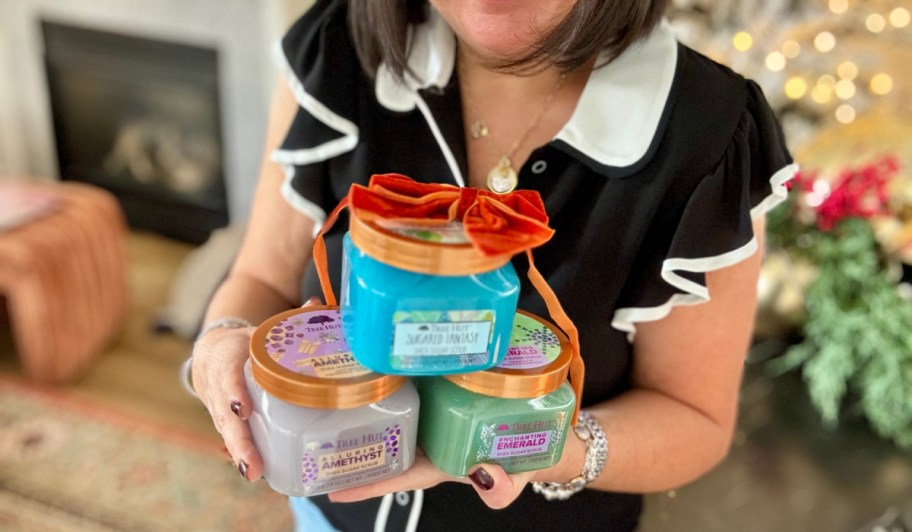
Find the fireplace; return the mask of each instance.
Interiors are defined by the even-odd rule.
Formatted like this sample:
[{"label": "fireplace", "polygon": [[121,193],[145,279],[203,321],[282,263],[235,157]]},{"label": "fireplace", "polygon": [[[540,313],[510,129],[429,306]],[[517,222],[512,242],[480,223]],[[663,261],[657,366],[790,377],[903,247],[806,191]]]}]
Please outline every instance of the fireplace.
[{"label": "fireplace", "polygon": [[45,51],[45,62],[60,179],[91,183],[111,191],[120,201],[131,227],[154,231],[167,236],[197,243],[204,241],[214,229],[228,224],[228,209],[222,157],[218,56],[214,49],[48,22],[41,23]]},{"label": "fireplace", "polygon": [[[307,0],[0,0],[0,178],[37,180],[74,179],[85,180],[113,190],[123,202],[134,226],[156,223],[154,230],[197,241],[212,227],[226,223],[242,225],[247,218],[262,157],[270,98],[280,74],[272,57],[273,46],[291,22],[313,3]],[[89,102],[88,107],[68,104],[67,99],[76,97]],[[188,219],[203,221],[187,232]],[[79,153],[77,144],[85,144],[87,151]]]}]

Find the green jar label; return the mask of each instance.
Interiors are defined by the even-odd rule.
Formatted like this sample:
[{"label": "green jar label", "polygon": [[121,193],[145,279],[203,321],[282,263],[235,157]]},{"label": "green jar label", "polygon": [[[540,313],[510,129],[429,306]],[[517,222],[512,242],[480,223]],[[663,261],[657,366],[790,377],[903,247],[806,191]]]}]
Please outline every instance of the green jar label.
[{"label": "green jar label", "polygon": [[547,451],[550,444],[553,430],[519,434],[496,435],[493,439],[489,456],[492,458],[499,458],[515,456],[522,456],[541,453]]},{"label": "green jar label", "polygon": [[566,412],[557,412],[550,416],[540,418],[530,415],[505,418],[495,423],[481,425],[475,456],[476,463],[489,462],[497,463],[506,469],[517,471],[548,467],[559,457],[559,452],[563,447],[567,417]]},{"label": "green jar label", "polygon": [[552,363],[561,353],[560,341],[555,333],[540,322],[526,315],[517,313],[514,320],[510,344],[505,358],[498,367],[506,369],[528,369],[546,366]]}]

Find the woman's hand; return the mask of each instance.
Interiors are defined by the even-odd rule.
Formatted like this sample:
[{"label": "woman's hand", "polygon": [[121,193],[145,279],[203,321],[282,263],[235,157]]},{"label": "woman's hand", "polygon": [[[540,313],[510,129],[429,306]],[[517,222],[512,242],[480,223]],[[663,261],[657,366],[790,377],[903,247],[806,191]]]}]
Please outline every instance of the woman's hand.
[{"label": "woman's hand", "polygon": [[248,480],[261,478],[264,464],[255,447],[246,421],[252,412],[252,404],[246,389],[243,373],[243,366],[248,357],[250,336],[254,327],[235,329],[215,329],[207,333],[196,342],[193,353],[192,374],[194,389],[208,410],[216,429],[223,438],[226,447],[243,477]]},{"label": "woman's hand", "polygon": [[466,478],[452,477],[434,467],[424,454],[419,451],[412,466],[404,473],[395,477],[369,484],[341,490],[329,494],[330,501],[342,503],[358,501],[396,492],[430,488],[444,482],[457,482],[473,485],[480,498],[492,509],[501,509],[510,505],[520,494],[528,482],[534,479],[535,471],[509,475],[500,466],[493,464],[480,464],[474,467]]}]

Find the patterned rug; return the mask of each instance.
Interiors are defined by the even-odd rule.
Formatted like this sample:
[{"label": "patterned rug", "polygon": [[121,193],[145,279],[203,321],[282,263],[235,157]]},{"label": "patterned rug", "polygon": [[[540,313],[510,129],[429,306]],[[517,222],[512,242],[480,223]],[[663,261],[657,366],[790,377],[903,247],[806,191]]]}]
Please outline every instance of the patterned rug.
[{"label": "patterned rug", "polygon": [[285,497],[271,491],[264,482],[248,483],[242,480],[221,447],[210,441],[166,427],[153,425],[67,396],[65,392],[29,386],[4,378],[0,379],[0,531],[39,532],[148,531],[291,531],[292,521]]}]

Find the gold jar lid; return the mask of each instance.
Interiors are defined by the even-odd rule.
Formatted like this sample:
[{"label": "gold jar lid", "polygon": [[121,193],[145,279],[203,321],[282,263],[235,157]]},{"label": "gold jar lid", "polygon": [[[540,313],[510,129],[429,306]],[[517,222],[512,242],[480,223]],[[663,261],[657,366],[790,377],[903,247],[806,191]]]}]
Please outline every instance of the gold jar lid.
[{"label": "gold jar lid", "polygon": [[407,379],[403,377],[374,373],[356,361],[344,337],[339,310],[336,306],[313,306],[286,311],[269,318],[255,330],[250,341],[251,375],[264,390],[278,399],[304,407],[324,409],[343,409],[361,406],[382,400],[397,391]]},{"label": "gold jar lid", "polygon": [[423,225],[407,226],[383,219],[366,220],[356,212],[352,213],[349,230],[353,243],[368,256],[385,264],[409,271],[432,275],[470,275],[495,270],[510,261],[512,255],[485,256],[466,240],[458,222],[436,225]]},{"label": "gold jar lid", "polygon": [[498,366],[484,371],[462,374],[445,375],[446,379],[467,390],[484,395],[506,398],[528,398],[544,396],[558,389],[567,379],[572,354],[567,337],[552,324],[542,318],[522,310],[518,310],[514,318],[511,340],[506,357]]}]

